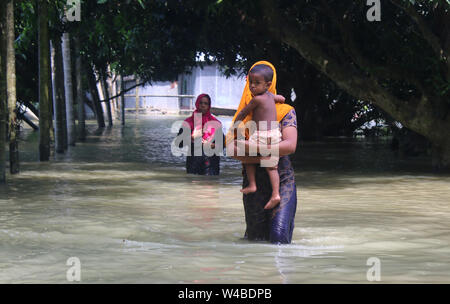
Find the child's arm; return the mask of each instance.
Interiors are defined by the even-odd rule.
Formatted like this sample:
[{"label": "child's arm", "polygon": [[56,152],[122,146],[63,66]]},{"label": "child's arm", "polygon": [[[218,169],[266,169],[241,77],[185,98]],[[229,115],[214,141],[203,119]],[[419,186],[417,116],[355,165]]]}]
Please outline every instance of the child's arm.
[{"label": "child's arm", "polygon": [[274,95],[275,104],[276,103],[284,103],[285,101],[285,97],[281,95]]},{"label": "child's arm", "polygon": [[256,98],[253,98],[238,114],[236,117],[235,122],[239,121],[243,121],[248,115],[251,112],[258,106],[259,102],[260,101]]}]

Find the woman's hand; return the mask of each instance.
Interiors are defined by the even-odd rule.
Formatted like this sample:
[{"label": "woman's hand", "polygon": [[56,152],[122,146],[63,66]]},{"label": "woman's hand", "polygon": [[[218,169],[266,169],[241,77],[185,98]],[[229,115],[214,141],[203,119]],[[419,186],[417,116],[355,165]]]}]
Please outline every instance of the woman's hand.
[{"label": "woman's hand", "polygon": [[212,142],[210,143],[210,142],[210,139],[207,140],[202,138],[202,144],[204,145],[208,144],[209,142],[210,144],[210,147],[211,149],[215,149],[215,144],[216,143]]},{"label": "woman's hand", "polygon": [[232,142],[227,145],[227,155],[228,155],[235,158],[238,157],[258,157],[259,150],[259,146],[250,142],[247,140],[233,140]]},{"label": "woman's hand", "polygon": [[[227,145],[227,156],[231,156],[231,157],[244,163],[253,164],[259,164],[262,159],[269,159],[269,157],[256,156],[256,152],[257,146],[251,143],[247,140],[243,140],[239,141],[234,140]],[[249,154],[254,156],[248,156]]]},{"label": "woman's hand", "polygon": [[247,140],[243,140],[239,141],[236,141],[237,151],[238,151],[238,155],[253,156],[257,156],[257,155],[259,152],[259,148],[258,144],[256,144],[252,143]]},{"label": "woman's hand", "polygon": [[[227,146],[227,155],[239,160],[243,161],[244,159],[255,158],[259,158],[254,154],[263,151],[270,151],[273,147],[269,145],[258,145],[250,143],[248,140],[242,141],[237,141],[235,140]],[[278,149],[279,156],[283,156],[292,154],[295,152],[297,144],[297,128],[293,127],[287,127],[282,130],[282,141],[278,145]]]}]

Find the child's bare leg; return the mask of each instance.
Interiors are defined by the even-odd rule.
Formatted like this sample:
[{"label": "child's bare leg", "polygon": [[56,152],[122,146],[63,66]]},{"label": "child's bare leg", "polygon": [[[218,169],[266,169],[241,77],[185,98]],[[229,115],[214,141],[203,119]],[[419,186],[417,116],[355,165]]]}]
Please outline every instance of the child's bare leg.
[{"label": "child's bare leg", "polygon": [[240,191],[245,194],[252,193],[257,191],[256,181],[255,178],[256,170],[256,166],[252,164],[244,164],[248,181],[249,181],[249,185],[245,188],[241,189]]},{"label": "child's bare leg", "polygon": [[269,201],[265,206],[264,209],[271,209],[273,208],[280,203],[281,197],[280,199],[279,186],[280,182],[277,167],[267,167],[266,169],[267,173],[268,173],[272,188],[272,195]]}]

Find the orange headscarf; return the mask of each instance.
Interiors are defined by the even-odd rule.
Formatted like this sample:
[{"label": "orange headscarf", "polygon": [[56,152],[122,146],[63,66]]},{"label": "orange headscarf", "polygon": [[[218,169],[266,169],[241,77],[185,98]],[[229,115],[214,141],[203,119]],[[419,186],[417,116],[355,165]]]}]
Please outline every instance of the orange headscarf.
[{"label": "orange headscarf", "polygon": [[[234,124],[236,117],[241,110],[251,101],[253,97],[249,88],[249,81],[247,76],[246,84],[241,98],[240,103],[234,116],[232,121],[232,125]],[[272,83],[268,90],[270,92],[275,95],[277,94],[276,89],[276,83],[277,79],[275,67],[268,61],[258,61],[250,68],[250,70],[255,66],[261,64],[267,65],[273,70],[273,74]],[[280,122],[288,112],[294,108],[291,106],[286,104],[276,103],[277,121]],[[243,120],[239,127],[241,127],[248,121],[252,120],[252,112]],[[230,128],[230,130],[227,134],[226,139],[226,143],[233,138],[232,129],[234,128]],[[248,138],[248,134],[246,134],[246,138]]]}]

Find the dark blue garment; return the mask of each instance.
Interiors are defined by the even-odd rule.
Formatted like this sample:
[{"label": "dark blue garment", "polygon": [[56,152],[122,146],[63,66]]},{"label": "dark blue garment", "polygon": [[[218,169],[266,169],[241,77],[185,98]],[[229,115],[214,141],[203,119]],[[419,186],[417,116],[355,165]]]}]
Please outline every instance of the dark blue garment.
[{"label": "dark blue garment", "polygon": [[[270,210],[263,210],[270,198],[272,193],[272,189],[268,175],[265,168],[258,165],[255,177],[258,190],[254,193],[243,195],[244,208],[247,227],[245,237],[250,240],[261,240],[268,241],[279,244],[287,244],[291,242],[294,228],[294,222],[297,204],[297,199],[296,186],[294,176],[294,171],[289,156],[284,156],[279,158],[278,171],[280,178],[280,192],[281,200],[279,205]],[[293,109],[280,121],[280,127],[282,130],[287,127],[297,127],[297,123],[295,110]],[[248,182],[244,167],[243,174],[243,187],[247,187]]]},{"label": "dark blue garment", "polygon": [[[216,155],[210,156],[206,156],[203,150],[203,145],[202,148],[202,155],[194,156],[194,143],[192,140],[190,148],[187,153],[189,154],[186,158],[186,169],[187,173],[191,174],[206,175],[220,175],[220,156]],[[179,129],[178,135],[182,134],[183,130]],[[178,147],[183,148],[182,141]]]},{"label": "dark blue garment", "polygon": [[[243,195],[244,208],[247,227],[245,237],[250,240],[270,241],[271,243],[286,244],[291,242],[293,233],[295,216],[297,204],[296,187],[294,177],[294,171],[288,156],[284,156],[279,159],[278,170],[280,177],[280,189],[281,203],[276,207],[266,211],[264,207],[270,199],[272,193],[272,189],[268,175],[264,167],[257,166],[256,175],[257,192]],[[243,174],[244,178],[243,183],[243,187],[247,187],[248,182],[244,167]]]},{"label": "dark blue garment", "polygon": [[[206,175],[219,175],[220,171],[220,157],[215,155],[210,157],[206,156],[202,150],[202,156],[186,156],[186,167],[187,173],[193,174]],[[194,151],[193,144],[190,151]]]}]

